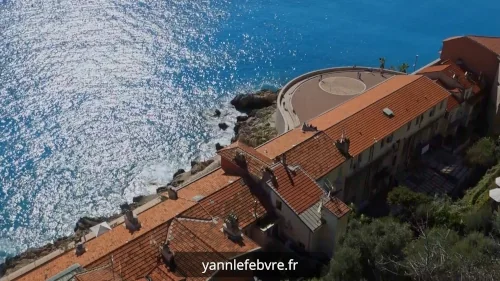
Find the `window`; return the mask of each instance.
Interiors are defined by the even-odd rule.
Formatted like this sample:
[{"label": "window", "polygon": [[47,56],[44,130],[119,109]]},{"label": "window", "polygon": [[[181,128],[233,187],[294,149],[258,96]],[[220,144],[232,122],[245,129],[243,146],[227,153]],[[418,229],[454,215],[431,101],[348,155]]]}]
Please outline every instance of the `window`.
[{"label": "window", "polygon": [[398,156],[394,156],[392,162],[392,166],[395,166],[396,165],[397,157]]},{"label": "window", "polygon": [[407,130],[408,132],[411,128],[411,126],[412,122],[410,121],[407,125]]},{"label": "window", "polygon": [[369,157],[369,161],[372,161],[373,157],[374,150],[374,146],[371,146],[370,148]]},{"label": "window", "polygon": [[420,116],[416,118],[418,119],[415,119],[415,124],[418,125],[420,121],[420,117]]},{"label": "window", "polygon": [[282,206],[282,202],[278,200],[276,200],[276,208],[279,210],[281,210]]},{"label": "window", "polygon": [[441,102],[439,107],[440,111],[443,107],[444,105],[444,100],[442,101]]},{"label": "window", "polygon": [[446,112],[444,116],[446,118],[450,117],[449,116],[449,112]]},{"label": "window", "polygon": [[353,160],[351,157],[350,163],[350,167],[352,170],[353,167],[353,163],[354,165]]},{"label": "window", "polygon": [[433,107],[429,113],[429,117],[435,116],[434,115],[435,111],[435,107]]},{"label": "window", "polygon": [[382,139],[380,145],[381,148],[385,147],[384,146],[384,139]]},{"label": "window", "polygon": [[388,144],[392,142],[393,138],[393,134],[389,135],[387,138],[387,142]]},{"label": "window", "polygon": [[361,163],[362,161],[362,153],[360,153],[358,157],[358,163]]}]

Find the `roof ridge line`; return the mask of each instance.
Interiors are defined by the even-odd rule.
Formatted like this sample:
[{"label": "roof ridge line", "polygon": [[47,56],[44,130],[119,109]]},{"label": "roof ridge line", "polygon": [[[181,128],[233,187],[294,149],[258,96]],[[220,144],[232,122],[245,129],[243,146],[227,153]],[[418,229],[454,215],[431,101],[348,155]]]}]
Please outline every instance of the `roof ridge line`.
[{"label": "roof ridge line", "polygon": [[[331,125],[327,128],[326,127],[325,132],[334,126],[360,113],[364,110],[376,103],[381,101],[389,97],[397,91],[398,91],[416,82],[425,77],[431,81],[433,81],[424,75],[423,75],[416,74],[411,76],[421,76],[414,80],[398,88],[382,98],[377,100],[354,113],[342,119],[338,122]],[[348,132],[346,132],[347,137],[348,136]],[[390,79],[385,80],[386,81]]]},{"label": "roof ridge line", "polygon": [[189,232],[196,237],[199,241],[205,245],[210,249],[217,255],[223,259],[224,260],[229,260],[226,258],[215,249],[209,245],[209,244],[204,241],[190,229],[179,221],[179,224],[183,227]]},{"label": "roof ridge line", "polygon": [[482,43],[479,42],[471,38],[472,37],[476,37],[489,38],[491,39],[496,38],[500,40],[500,38],[498,37],[479,36],[470,35],[463,36],[470,40],[483,47],[492,52],[498,57],[499,55],[498,53]]},{"label": "roof ridge line", "polygon": [[[315,119],[324,115],[329,112],[334,110],[343,105],[359,97],[378,86],[398,76],[399,75],[394,75],[383,81],[367,89],[361,93],[343,102],[332,108],[328,109],[320,114],[305,121],[305,123],[307,123],[314,119]],[[372,104],[367,105],[368,106]]]}]

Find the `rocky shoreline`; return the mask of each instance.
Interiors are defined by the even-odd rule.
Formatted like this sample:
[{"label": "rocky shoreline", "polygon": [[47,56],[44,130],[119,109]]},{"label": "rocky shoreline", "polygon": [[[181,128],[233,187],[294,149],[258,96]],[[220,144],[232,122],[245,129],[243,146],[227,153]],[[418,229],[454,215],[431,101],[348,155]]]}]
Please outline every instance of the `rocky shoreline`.
[{"label": "rocky shoreline", "polygon": [[[257,146],[271,139],[277,135],[277,131],[275,127],[275,122],[277,91],[262,90],[255,93],[243,94],[237,95],[231,102],[235,109],[244,114],[237,117],[237,121],[234,130],[235,135],[230,142],[241,141],[253,147]],[[69,245],[74,242],[80,242],[83,236],[89,233],[91,227],[105,221],[109,222],[120,217],[124,214],[121,212],[105,217],[83,217],[78,220],[75,226],[73,235],[59,238],[53,242],[37,248],[31,248],[16,256],[7,258],[4,264],[0,264],[0,277],[7,275],[58,249],[67,249]],[[158,197],[162,193],[166,191],[167,186],[172,186],[177,187],[193,179],[193,177],[201,172],[212,169],[218,164],[215,156],[214,158],[204,161],[191,161],[191,170],[187,171],[180,169],[173,175],[173,179],[168,185],[158,188],[156,194],[135,197],[131,203],[120,206],[122,210],[125,208],[135,209]],[[214,118],[220,117],[222,111],[215,109]],[[220,123],[219,128],[223,130],[227,129],[228,125],[224,123]],[[222,149],[224,146],[218,143],[216,143],[216,150]]]}]

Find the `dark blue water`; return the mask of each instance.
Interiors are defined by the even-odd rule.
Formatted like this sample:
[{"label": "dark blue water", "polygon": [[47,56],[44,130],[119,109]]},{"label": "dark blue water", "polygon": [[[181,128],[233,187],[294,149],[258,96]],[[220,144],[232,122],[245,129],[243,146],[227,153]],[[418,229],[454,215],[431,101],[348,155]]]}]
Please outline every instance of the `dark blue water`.
[{"label": "dark blue water", "polygon": [[498,35],[500,2],[493,0],[476,1],[330,0],[304,1],[295,0],[227,1],[221,0],[131,1],[94,0],[90,1],[66,0],[48,1],[0,0],[0,258],[71,233],[77,217],[104,215],[117,210],[119,204],[141,193],[152,192],[160,185],[168,182],[177,168],[188,167],[190,159],[211,157],[216,142],[228,143],[232,133],[220,131],[217,126],[220,121],[209,116],[215,108],[222,108],[225,115],[222,120],[232,124],[236,113],[227,106],[228,100],[237,93],[268,87],[278,87],[303,72],[330,66],[355,65],[376,66],[380,56],[386,57],[388,66],[407,62],[411,65],[418,53],[420,66],[436,58],[444,37],[466,34]]}]

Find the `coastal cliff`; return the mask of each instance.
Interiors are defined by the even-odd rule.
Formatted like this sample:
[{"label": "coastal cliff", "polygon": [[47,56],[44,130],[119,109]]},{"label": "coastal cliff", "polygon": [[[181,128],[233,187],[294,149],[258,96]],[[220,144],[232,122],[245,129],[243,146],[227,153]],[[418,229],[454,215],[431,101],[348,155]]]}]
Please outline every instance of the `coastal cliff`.
[{"label": "coastal cliff", "polygon": [[[234,128],[235,135],[230,142],[241,141],[253,147],[257,146],[271,139],[277,135],[277,131],[275,127],[275,121],[277,92],[266,90],[262,90],[255,93],[243,94],[237,95],[231,102],[235,109],[244,114],[237,117],[236,124]],[[16,256],[7,258],[4,264],[0,264],[0,277],[7,275],[58,249],[67,249],[72,242],[77,243],[81,241],[82,237],[89,233],[91,227],[105,221],[109,222],[121,216],[122,212],[111,215],[107,217],[82,217],[76,222],[73,235],[59,238],[53,242],[37,248],[31,248]],[[205,173],[215,168],[219,163],[217,157],[203,161],[191,161],[191,168],[188,172],[181,168],[174,174],[172,179],[167,185],[157,189],[157,194],[138,196],[134,198],[132,203],[127,204],[128,208],[133,210],[158,197],[161,193],[165,192],[168,186],[177,187],[192,180],[201,173]],[[221,111],[216,109],[213,117],[217,118],[221,115]],[[222,149],[222,145],[217,144],[215,150]]]}]

